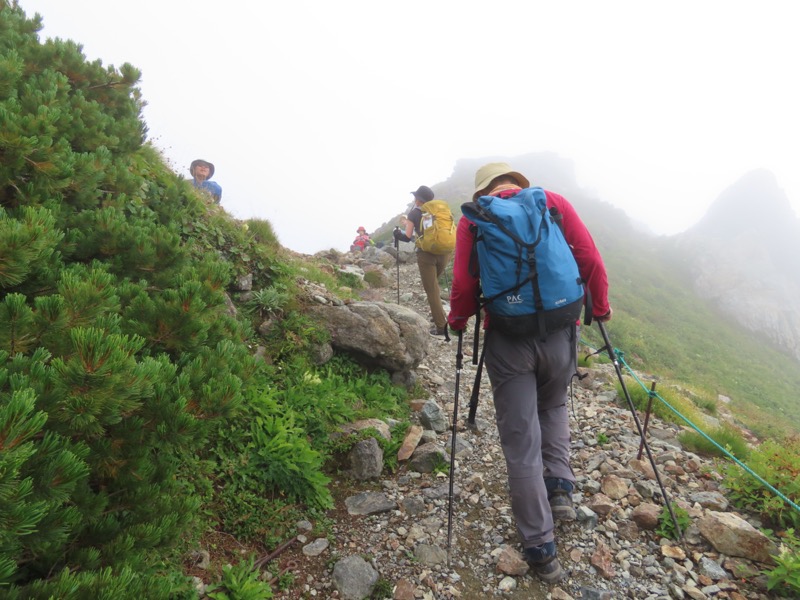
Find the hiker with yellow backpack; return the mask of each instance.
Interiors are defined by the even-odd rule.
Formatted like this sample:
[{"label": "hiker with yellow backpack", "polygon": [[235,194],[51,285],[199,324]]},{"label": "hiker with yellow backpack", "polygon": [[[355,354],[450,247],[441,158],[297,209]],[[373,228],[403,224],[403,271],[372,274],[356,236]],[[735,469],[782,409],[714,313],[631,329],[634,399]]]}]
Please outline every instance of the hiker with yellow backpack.
[{"label": "hiker with yellow backpack", "polygon": [[397,241],[411,242],[415,233],[416,256],[422,282],[430,307],[434,324],[430,331],[431,335],[447,337],[447,321],[442,302],[438,279],[446,269],[455,246],[456,228],[452,213],[446,201],[434,199],[434,194],[430,187],[422,185],[415,191],[411,192],[415,200],[415,205],[408,214],[404,223],[405,231],[395,228],[393,235]]}]

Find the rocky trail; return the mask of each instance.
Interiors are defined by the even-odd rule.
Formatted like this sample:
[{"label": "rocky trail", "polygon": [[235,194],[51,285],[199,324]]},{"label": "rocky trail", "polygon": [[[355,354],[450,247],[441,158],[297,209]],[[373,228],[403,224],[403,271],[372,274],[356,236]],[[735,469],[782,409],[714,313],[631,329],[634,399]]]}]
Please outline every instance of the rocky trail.
[{"label": "rocky trail", "polygon": [[[464,598],[559,599],[768,599],[762,564],[743,557],[766,559],[771,543],[758,531],[759,523],[728,506],[715,463],[682,450],[676,439],[679,427],[651,419],[647,438],[672,503],[686,509],[691,519],[683,544],[662,538],[654,533],[663,504],[646,453],[637,461],[640,439],[628,406],[617,397],[615,372],[610,364],[584,370],[589,375],[572,387],[572,462],[578,480],[574,496],[578,520],[557,524],[558,553],[568,577],[550,587],[531,574],[521,556],[506,487],[506,469],[496,430],[489,381],[484,372],[476,430],[464,427],[473,383],[471,322],[463,341],[464,360],[460,377],[452,539],[448,565],[447,539],[449,483],[442,465],[449,464],[451,426],[456,390],[456,339],[432,338],[427,357],[417,369],[418,382],[429,396],[414,403],[414,418],[421,437],[413,455],[393,473],[383,472],[374,480],[339,479],[331,486],[336,502],[326,529],[312,523],[299,523],[297,541],[273,560],[294,573],[294,585],[288,590],[276,592],[275,598],[394,598],[399,600]],[[400,302],[429,320],[430,314],[414,261],[399,264]],[[397,302],[395,265],[383,263],[387,287],[369,289],[366,300]]]}]

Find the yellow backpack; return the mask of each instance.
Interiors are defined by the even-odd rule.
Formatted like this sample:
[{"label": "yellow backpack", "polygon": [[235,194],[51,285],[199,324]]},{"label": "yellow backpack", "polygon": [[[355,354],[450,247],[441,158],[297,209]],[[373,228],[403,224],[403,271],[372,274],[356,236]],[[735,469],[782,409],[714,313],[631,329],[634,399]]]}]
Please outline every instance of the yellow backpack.
[{"label": "yellow backpack", "polygon": [[420,207],[422,214],[420,225],[421,232],[416,241],[416,245],[420,250],[434,254],[441,255],[448,254],[454,250],[456,241],[456,227],[450,207],[445,201],[435,199],[425,203]]}]

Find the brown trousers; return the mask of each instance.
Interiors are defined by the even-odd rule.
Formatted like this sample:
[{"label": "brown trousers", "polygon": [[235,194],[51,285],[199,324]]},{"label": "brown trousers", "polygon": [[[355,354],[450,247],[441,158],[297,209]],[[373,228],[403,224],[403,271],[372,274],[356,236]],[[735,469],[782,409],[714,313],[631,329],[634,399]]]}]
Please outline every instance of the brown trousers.
[{"label": "brown trousers", "polygon": [[440,329],[445,327],[447,323],[445,314],[441,298],[441,293],[438,281],[439,277],[444,273],[451,255],[438,255],[418,250],[416,254],[423,287],[426,293],[432,316],[435,326]]}]

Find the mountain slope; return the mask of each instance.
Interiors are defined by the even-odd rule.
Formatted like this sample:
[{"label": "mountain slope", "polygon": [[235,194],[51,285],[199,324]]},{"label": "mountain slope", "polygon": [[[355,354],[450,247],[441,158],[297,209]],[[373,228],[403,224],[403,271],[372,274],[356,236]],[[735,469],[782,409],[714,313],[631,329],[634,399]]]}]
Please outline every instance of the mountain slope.
[{"label": "mountain slope", "polygon": [[759,170],[747,174],[720,195],[700,222],[691,229],[675,238],[675,246],[691,275],[694,289],[698,295],[711,301],[730,317],[755,334],[765,338],[800,360],[800,221],[794,215],[787,198],[770,172]]}]

